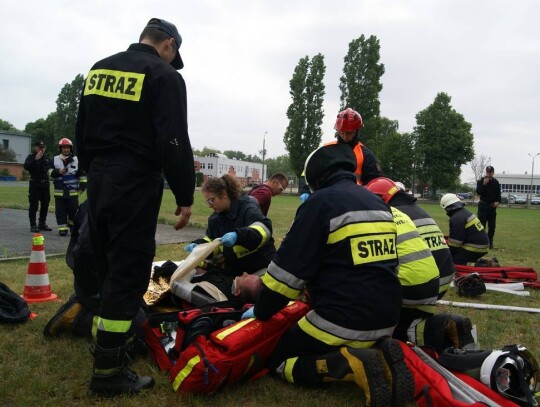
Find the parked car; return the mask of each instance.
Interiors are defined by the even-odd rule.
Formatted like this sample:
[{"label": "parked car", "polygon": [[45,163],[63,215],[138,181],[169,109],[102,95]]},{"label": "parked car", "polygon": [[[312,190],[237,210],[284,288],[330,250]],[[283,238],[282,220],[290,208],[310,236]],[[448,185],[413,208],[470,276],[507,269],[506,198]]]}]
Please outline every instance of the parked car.
[{"label": "parked car", "polygon": [[455,194],[462,200],[472,200],[473,198],[473,194],[469,192],[462,192]]},{"label": "parked car", "polygon": [[518,204],[526,204],[527,200],[526,196],[521,195],[517,195],[515,199],[515,203]]},{"label": "parked car", "polygon": [[536,196],[531,199],[531,204],[534,205],[540,205],[540,196]]}]

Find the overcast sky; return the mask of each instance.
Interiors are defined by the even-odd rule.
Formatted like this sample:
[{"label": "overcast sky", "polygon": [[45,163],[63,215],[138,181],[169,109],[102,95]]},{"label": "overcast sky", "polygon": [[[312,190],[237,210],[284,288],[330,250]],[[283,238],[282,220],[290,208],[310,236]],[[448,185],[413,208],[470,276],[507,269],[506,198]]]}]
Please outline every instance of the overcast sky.
[{"label": "overcast sky", "polygon": [[[163,18],[176,24],[183,39],[181,53],[186,67],[181,72],[187,84],[189,129],[193,147],[199,149],[206,146],[222,150],[240,150],[247,154],[260,154],[265,132],[267,157],[275,157],[286,153],[282,138],[287,125],[286,110],[290,104],[289,81],[300,58],[323,53],[326,66],[323,141],[333,138],[333,124],[339,109],[339,80],[350,41],[361,36],[375,35],[381,42],[380,58],[386,70],[382,78],[381,114],[399,122],[400,132],[412,131],[417,113],[431,104],[439,91],[451,95],[453,107],[471,123],[476,154],[490,157],[496,172],[531,173],[532,156],[540,151],[540,0],[462,0],[340,0],[181,0],[169,1],[111,0],[59,1],[26,0],[22,1],[2,1],[0,7],[0,117],[22,130],[27,123],[45,117],[56,109],[55,101],[62,87],[80,73],[85,76],[93,63],[138,41],[138,36],[151,17]],[[464,171],[462,179],[470,179],[472,172]],[[540,173],[540,157],[535,172]]]}]

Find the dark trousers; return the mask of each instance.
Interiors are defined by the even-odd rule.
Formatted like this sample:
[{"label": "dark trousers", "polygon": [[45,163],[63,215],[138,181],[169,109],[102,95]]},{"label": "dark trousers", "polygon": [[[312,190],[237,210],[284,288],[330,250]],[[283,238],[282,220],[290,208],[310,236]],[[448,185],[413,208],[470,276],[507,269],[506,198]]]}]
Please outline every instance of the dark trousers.
[{"label": "dark trousers", "polygon": [[50,188],[48,183],[44,183],[32,181],[30,181],[29,192],[28,199],[29,197],[29,218],[31,226],[36,226],[36,215],[39,207],[39,224],[42,225],[46,223],[47,213],[50,201]]},{"label": "dark trousers", "polygon": [[[111,320],[124,321],[132,320],[136,316],[143,301],[143,296],[147,289],[155,250],[155,235],[163,188],[163,181],[158,171],[149,171],[134,159],[127,157],[98,157],[92,161],[88,177],[88,190],[90,238],[98,273],[100,296],[100,317]],[[118,339],[112,340],[113,333],[104,333],[98,331],[98,345],[108,348],[121,345]]]},{"label": "dark trousers", "polygon": [[496,227],[496,208],[493,208],[483,202],[479,202],[478,207],[478,217],[484,228],[486,228],[490,243],[492,246]]},{"label": "dark trousers", "polygon": [[470,262],[474,262],[483,256],[487,254],[487,252],[473,252],[466,250],[462,248],[457,248],[459,249],[451,250],[454,264],[461,265],[466,265]]},{"label": "dark trousers", "polygon": [[79,205],[77,196],[69,198],[63,198],[55,197],[55,212],[57,223],[59,227],[64,227],[67,225],[72,226],[74,222],[75,218]]},{"label": "dark trousers", "polygon": [[278,367],[289,358],[298,357],[297,361],[295,362],[293,371],[294,383],[310,387],[327,387],[327,384],[323,383],[317,374],[316,361],[322,355],[338,350],[340,347],[328,345],[307,334],[296,324],[295,324],[283,335],[278,344],[269,361],[268,366],[271,374],[275,374]]}]

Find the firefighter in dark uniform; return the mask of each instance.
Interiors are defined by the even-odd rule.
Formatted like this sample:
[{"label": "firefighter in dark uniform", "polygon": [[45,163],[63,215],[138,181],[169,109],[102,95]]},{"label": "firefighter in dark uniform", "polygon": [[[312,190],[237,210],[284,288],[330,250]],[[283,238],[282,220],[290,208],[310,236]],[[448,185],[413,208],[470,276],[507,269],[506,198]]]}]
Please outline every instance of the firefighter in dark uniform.
[{"label": "firefighter in dark uniform", "polygon": [[[395,338],[416,343],[420,346],[427,346],[441,352],[449,346],[460,348],[474,342],[472,334],[472,322],[467,318],[458,314],[436,314],[435,302],[444,295],[455,274],[455,267],[448,247],[441,231],[429,214],[415,203],[416,199],[399,188],[395,182],[387,178],[381,177],[370,182],[366,187],[392,206],[397,227],[399,270],[398,276],[403,286],[403,307],[398,325],[394,333]],[[426,258],[426,249],[431,255]],[[443,274],[442,279],[439,274]]]},{"label": "firefighter in dark uniform", "polygon": [[[290,383],[312,386],[323,386],[332,381],[354,381],[366,395],[366,405],[377,406],[403,405],[412,400],[414,389],[412,375],[404,363],[401,349],[397,341],[389,338],[398,322],[402,299],[402,290],[397,274],[396,228],[390,208],[383,201],[357,184],[355,175],[356,159],[350,147],[344,144],[333,144],[316,149],[306,160],[305,171],[306,180],[313,192],[309,199],[298,208],[294,221],[262,280],[263,286],[255,305],[242,316],[266,320],[306,290],[312,304],[312,310],[285,333],[272,357],[269,368]],[[392,373],[391,377],[382,372]]]},{"label": "firefighter in dark uniform", "polygon": [[424,239],[429,247],[437,265],[439,272],[439,288],[438,299],[442,298],[453,280],[455,273],[455,268],[450,251],[443,234],[435,221],[424,209],[417,205],[416,198],[408,194],[403,190],[392,180],[384,177],[380,177],[371,181],[367,186],[369,190],[378,195],[387,203],[409,216],[414,223],[419,233]]},{"label": "firefighter in dark uniform", "polygon": [[73,154],[73,145],[70,139],[66,138],[62,138],[58,145],[60,154],[54,157],[53,162],[53,166],[49,171],[49,175],[53,179],[55,203],[55,211],[59,235],[66,236],[73,227],[74,221],[79,205],[78,195],[86,189],[87,179],[85,173],[79,166],[78,158]]},{"label": "firefighter in dark uniform", "polygon": [[[46,153],[46,147],[44,142],[40,140],[34,143],[34,148],[35,152],[29,155],[25,160],[24,165],[24,169],[30,173],[29,190],[29,209],[30,231],[37,234],[41,231],[49,231],[53,230],[46,223],[47,214],[50,201],[50,185],[48,171],[52,166],[52,162],[50,158]],[[36,215],[39,207],[39,223],[36,223]]]},{"label": "firefighter in dark uniform", "polygon": [[479,195],[480,199],[478,203],[478,217],[484,228],[487,228],[487,232],[489,239],[489,248],[493,250],[493,242],[496,226],[497,207],[498,207],[501,201],[501,189],[500,184],[497,179],[493,177],[494,173],[494,166],[487,166],[485,176],[477,181],[476,192]]},{"label": "firefighter in dark uniform", "polygon": [[440,204],[450,218],[449,223],[449,230],[448,243],[454,264],[465,265],[469,262],[473,262],[488,253],[489,238],[482,224],[476,215],[464,208],[466,203],[461,201],[457,195],[453,194],[445,194],[441,199]]},{"label": "firefighter in dark uniform", "polygon": [[219,178],[210,178],[204,184],[201,191],[207,203],[215,211],[209,218],[205,237],[194,241],[184,248],[190,253],[197,244],[208,243],[217,238],[222,238],[224,247],[219,247],[220,252],[215,255],[223,254],[223,268],[225,273],[234,276],[240,276],[244,273],[261,275],[265,272],[276,251],[272,234],[272,222],[262,213],[258,204],[249,197],[241,195],[241,187],[233,176],[226,174]]},{"label": "firefighter in dark uniform", "polygon": [[163,190],[162,170],[178,205],[175,214],[180,216],[175,229],[183,228],[190,218],[195,184],[194,161],[188,133],[186,89],[184,80],[177,70],[184,67],[179,51],[182,40],[175,25],[153,17],[141,33],[138,43],[130,45],[127,51],[118,53],[96,63],[87,76],[79,108],[76,130],[76,143],[81,165],[88,175],[88,192],[90,237],[100,281],[100,306],[93,372],[89,387],[92,394],[106,396],[136,393],[155,384],[150,376],[140,376],[128,368],[126,356],[127,333],[141,305],[149,282],[151,266],[155,252],[155,234]]},{"label": "firefighter in dark uniform", "polygon": [[[381,167],[375,154],[360,141],[359,133],[364,126],[362,118],[360,114],[351,108],[347,108],[338,114],[336,120],[334,128],[336,131],[336,140],[326,143],[324,145],[337,144],[347,144],[352,149],[356,159],[357,164],[354,172],[356,176],[358,185],[367,185],[372,179],[383,176]],[[301,185],[300,191],[300,198],[303,203],[306,200],[310,193],[308,185]]]}]

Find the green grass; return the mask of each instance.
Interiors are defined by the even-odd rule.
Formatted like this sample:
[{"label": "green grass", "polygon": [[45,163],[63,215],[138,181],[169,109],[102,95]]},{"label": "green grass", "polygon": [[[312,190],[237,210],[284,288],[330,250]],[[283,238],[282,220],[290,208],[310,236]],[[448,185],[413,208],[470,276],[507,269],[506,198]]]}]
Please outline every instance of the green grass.
[{"label": "green grass", "polygon": [[[87,397],[86,392],[91,370],[91,357],[85,339],[66,337],[48,341],[42,337],[43,328],[61,302],[31,303],[31,309],[38,317],[19,326],[0,325],[0,406],[147,406],[151,405],[170,406],[198,406],[217,405],[224,407],[243,405],[248,406],[348,406],[360,404],[361,394],[355,386],[348,383],[339,384],[326,391],[305,389],[288,385],[269,377],[231,388],[212,396],[199,395],[181,396],[174,393],[166,375],[159,373],[149,357],[137,361],[134,367],[139,373],[152,374],[157,382],[154,390],[136,397],[107,400],[95,400]],[[438,306],[440,312],[460,313],[469,317],[477,327],[480,344],[485,348],[498,348],[509,343],[523,343],[540,360],[540,344],[537,339],[540,315],[496,310],[476,310]],[[496,250],[489,252],[498,258],[502,265],[528,266],[540,271],[538,254],[540,210],[500,208],[498,212],[498,227],[495,239]],[[298,196],[283,196],[274,197],[269,215],[273,222],[277,246],[280,243],[291,223],[299,203]],[[540,293],[532,290],[530,298],[490,292],[475,300],[464,300],[450,290],[445,299],[459,301],[500,304],[536,308],[540,308]],[[48,258],[47,263],[52,290],[63,302],[72,293],[72,275],[63,258]],[[0,261],[0,280],[18,293],[23,293],[28,260]],[[0,186],[0,207],[27,208],[27,188]],[[212,212],[204,203],[200,192],[197,192],[191,222],[193,226],[205,227],[207,218]],[[176,206],[170,190],[165,190],[159,221],[170,224],[175,221],[174,211]],[[157,248],[156,260],[178,260],[186,256],[180,245],[162,245]],[[448,229],[448,219],[441,207],[434,204],[422,204],[424,208],[433,216],[445,233]]]}]

